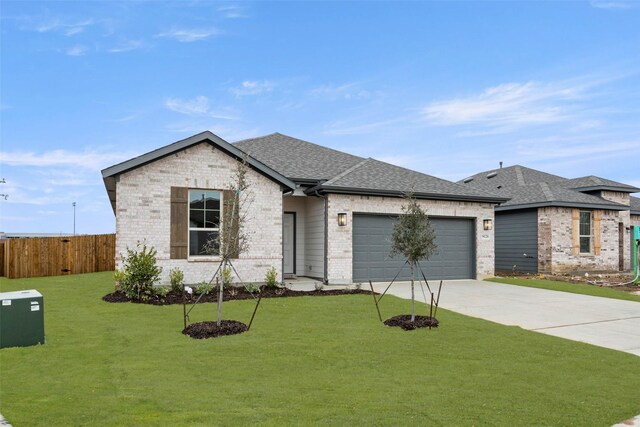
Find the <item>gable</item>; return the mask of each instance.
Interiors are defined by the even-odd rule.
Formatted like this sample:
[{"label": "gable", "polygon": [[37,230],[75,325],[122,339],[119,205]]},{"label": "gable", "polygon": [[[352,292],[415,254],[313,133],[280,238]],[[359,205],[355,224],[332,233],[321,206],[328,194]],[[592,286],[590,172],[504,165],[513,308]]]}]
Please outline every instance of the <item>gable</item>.
[{"label": "gable", "polygon": [[236,161],[246,160],[250,168],[280,185],[283,191],[290,191],[295,190],[295,183],[282,175],[278,172],[270,168],[241,150],[208,131],[206,131],[193,136],[168,145],[134,158],[102,170],[103,179],[114,213],[116,209],[116,184],[118,177],[122,174],[145,166],[200,144],[207,144],[218,150]]}]

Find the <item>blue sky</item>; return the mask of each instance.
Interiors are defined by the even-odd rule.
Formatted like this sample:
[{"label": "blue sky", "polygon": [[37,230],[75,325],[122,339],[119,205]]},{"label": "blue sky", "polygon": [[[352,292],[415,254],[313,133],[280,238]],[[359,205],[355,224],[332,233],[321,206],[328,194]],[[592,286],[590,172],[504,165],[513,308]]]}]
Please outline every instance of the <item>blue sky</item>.
[{"label": "blue sky", "polygon": [[264,2],[160,1],[118,2],[1,1],[0,6],[0,179],[0,192],[10,196],[1,202],[0,231],[68,233],[74,228],[72,202],[77,202],[77,233],[113,232],[116,226],[99,170],[207,129],[229,141],[279,132],[361,156],[372,157],[446,179],[457,180],[483,170],[518,164],[569,177],[597,175],[640,187],[640,2],[616,0],[550,2]]}]

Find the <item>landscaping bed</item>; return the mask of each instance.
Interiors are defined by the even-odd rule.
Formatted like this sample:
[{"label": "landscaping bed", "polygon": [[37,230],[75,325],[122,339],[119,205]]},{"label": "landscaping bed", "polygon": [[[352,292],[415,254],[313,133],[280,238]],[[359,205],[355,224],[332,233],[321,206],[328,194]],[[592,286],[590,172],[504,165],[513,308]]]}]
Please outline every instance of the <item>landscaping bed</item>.
[{"label": "landscaping bed", "polygon": [[[307,296],[328,296],[341,295],[370,294],[370,291],[357,289],[298,291],[287,288],[265,288],[260,292],[249,292],[246,288],[242,287],[231,286],[224,288],[223,301],[255,299],[261,296],[263,298],[277,298]],[[153,295],[146,301],[138,303],[157,305],[170,305],[175,304],[192,303],[196,301],[200,295],[195,293],[192,294],[173,291],[169,291],[165,296]],[[117,303],[126,302],[139,302],[130,300],[123,291],[118,291],[105,295],[102,299],[107,302]],[[199,302],[218,302],[218,291],[214,289],[210,293],[202,295]]]},{"label": "landscaping bed", "polygon": [[405,314],[407,315],[398,315],[390,318],[384,321],[384,325],[394,327],[399,327],[404,330],[413,330],[419,328],[433,328],[438,327],[439,323],[437,319],[432,317],[426,316],[416,315],[413,323],[411,320],[411,315]]}]

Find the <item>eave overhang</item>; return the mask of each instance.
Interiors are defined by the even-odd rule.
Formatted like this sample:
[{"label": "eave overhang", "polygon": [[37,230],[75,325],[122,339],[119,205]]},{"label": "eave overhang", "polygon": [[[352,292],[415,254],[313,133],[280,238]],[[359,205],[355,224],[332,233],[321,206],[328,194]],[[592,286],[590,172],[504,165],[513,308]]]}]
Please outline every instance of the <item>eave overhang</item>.
[{"label": "eave overhang", "polygon": [[[309,188],[304,192],[309,195],[314,194],[326,194],[330,193],[337,194],[362,195],[385,197],[405,197],[406,192],[398,190],[391,190],[369,189],[319,185]],[[491,197],[468,195],[454,195],[439,193],[413,192],[412,194],[415,198],[420,199],[475,202],[498,204],[503,203],[509,200],[508,198]]]}]

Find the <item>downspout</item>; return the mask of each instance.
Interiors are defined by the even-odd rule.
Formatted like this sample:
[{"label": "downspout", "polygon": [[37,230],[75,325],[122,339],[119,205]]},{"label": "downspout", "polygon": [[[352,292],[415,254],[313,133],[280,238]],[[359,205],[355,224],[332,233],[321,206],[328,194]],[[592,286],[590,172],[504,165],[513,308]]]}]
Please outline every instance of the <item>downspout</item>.
[{"label": "downspout", "polygon": [[318,190],[315,190],[315,195],[320,198],[324,199],[324,246],[323,269],[323,283],[328,286],[328,198],[319,194]]}]

